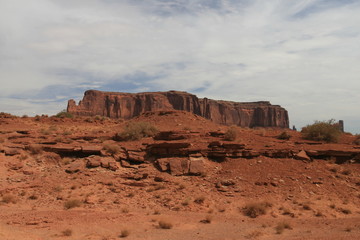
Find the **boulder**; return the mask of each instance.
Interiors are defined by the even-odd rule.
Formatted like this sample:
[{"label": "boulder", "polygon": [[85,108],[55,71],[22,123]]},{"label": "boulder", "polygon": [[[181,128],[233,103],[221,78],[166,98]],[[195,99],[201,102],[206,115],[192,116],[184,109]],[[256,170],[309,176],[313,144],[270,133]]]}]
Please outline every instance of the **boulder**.
[{"label": "boulder", "polygon": [[307,155],[306,151],[302,150],[293,157],[298,160],[311,161],[311,158]]},{"label": "boulder", "polygon": [[168,158],[160,158],[156,160],[156,163],[160,170],[164,172],[168,171],[169,169],[169,165],[170,159]]},{"label": "boulder", "polygon": [[113,159],[109,157],[103,157],[100,159],[100,163],[101,167],[105,168],[109,168],[109,162]]},{"label": "boulder", "polygon": [[189,174],[194,175],[200,175],[204,173],[205,173],[205,162],[204,158],[200,157],[201,158],[196,158],[190,157],[190,161]]},{"label": "boulder", "polygon": [[94,145],[92,146],[83,146],[81,147],[81,151],[86,154],[97,155],[101,155],[102,146],[98,146]]},{"label": "boulder", "polygon": [[128,155],[127,160],[131,162],[134,162],[141,163],[145,162],[144,156],[145,154],[145,152],[141,152],[128,150],[127,155]]},{"label": "boulder", "polygon": [[101,157],[100,160],[101,167],[109,169],[113,171],[117,170],[119,168],[114,158],[110,157]]},{"label": "boulder", "polygon": [[169,165],[170,173],[175,176],[178,176],[188,174],[189,170],[189,160],[186,158],[170,158],[169,161]]},{"label": "boulder", "polygon": [[128,154],[127,156],[126,150],[122,149],[121,150],[121,151],[113,155],[114,159],[117,161],[127,160],[128,158]]}]

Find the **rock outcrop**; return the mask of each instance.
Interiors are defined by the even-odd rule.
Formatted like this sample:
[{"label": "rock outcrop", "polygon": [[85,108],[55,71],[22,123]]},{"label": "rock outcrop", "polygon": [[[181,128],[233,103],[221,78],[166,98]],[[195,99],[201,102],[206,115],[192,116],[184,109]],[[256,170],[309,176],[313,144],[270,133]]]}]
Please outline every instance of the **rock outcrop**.
[{"label": "rock outcrop", "polygon": [[148,111],[173,110],[182,110],[187,111],[211,120],[219,124],[236,125],[243,127],[276,127],[289,128],[289,123],[288,114],[285,109],[277,105],[271,105],[268,101],[254,102],[237,102],[214,100],[205,98],[201,99],[194,95],[186,92],[171,91],[167,92],[122,93],[118,92],[105,92],[94,90],[89,90],[85,92],[82,102],[81,100],[77,106],[75,100],[69,100],[67,110],[70,113],[81,116],[93,116],[97,115],[115,118],[130,119]]}]

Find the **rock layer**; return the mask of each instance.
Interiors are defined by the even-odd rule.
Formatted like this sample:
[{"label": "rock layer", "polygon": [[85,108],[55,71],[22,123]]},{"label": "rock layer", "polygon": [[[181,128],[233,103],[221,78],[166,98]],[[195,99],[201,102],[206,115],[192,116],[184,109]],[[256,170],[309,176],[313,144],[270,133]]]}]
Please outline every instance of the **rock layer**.
[{"label": "rock layer", "polygon": [[236,125],[243,127],[276,127],[289,128],[288,112],[279,105],[271,105],[268,101],[254,102],[238,102],[215,100],[205,98],[201,99],[191,93],[175,91],[161,92],[127,93],[113,92],[105,92],[94,90],[89,90],[85,92],[83,99],[78,104],[73,100],[69,100],[67,110],[70,113],[80,116],[93,116],[97,115],[115,118],[130,119],[148,111],[173,110],[182,110],[187,111],[211,120],[219,124]]}]

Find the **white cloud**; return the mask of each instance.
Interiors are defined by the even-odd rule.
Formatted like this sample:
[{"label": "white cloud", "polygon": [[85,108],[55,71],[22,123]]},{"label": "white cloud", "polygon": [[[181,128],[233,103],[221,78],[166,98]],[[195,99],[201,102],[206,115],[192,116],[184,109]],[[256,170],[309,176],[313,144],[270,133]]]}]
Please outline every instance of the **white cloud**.
[{"label": "white cloud", "polygon": [[[78,1],[30,0],[25,2],[17,0],[0,0],[0,93],[2,97],[0,107],[10,112],[9,103],[14,95],[34,93],[31,99],[41,98],[42,89],[60,85],[77,90],[56,93],[54,99],[71,94],[68,98],[76,97],[88,86],[103,88],[118,86],[118,91],[154,91],[171,89],[193,91],[202,96],[239,101],[269,100],[276,104],[280,104],[289,110],[291,122],[300,126],[315,120],[334,118],[351,122],[349,130],[359,132],[360,124],[355,124],[360,118],[355,112],[359,98],[360,28],[360,4],[356,1],[346,1],[341,4],[337,1],[312,0],[290,1],[286,0],[252,1],[219,0],[169,1],[152,0],[142,1],[84,0]],[[26,102],[26,98],[22,100],[28,109],[41,110],[38,104]],[[21,100],[15,100],[12,107],[20,105]]]}]

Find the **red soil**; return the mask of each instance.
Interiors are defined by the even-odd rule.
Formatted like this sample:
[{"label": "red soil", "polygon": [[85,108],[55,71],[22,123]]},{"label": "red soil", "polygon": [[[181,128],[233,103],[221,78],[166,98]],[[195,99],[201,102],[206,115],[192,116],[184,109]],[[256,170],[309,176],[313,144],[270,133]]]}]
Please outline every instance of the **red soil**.
[{"label": "red soil", "polygon": [[[128,239],[316,239],[360,239],[360,166],[358,161],[328,156],[322,156],[311,161],[296,160],[292,157],[282,158],[261,155],[253,158],[228,158],[221,162],[205,159],[205,173],[200,176],[175,176],[157,169],[150,158],[143,163],[124,168],[117,162],[118,168],[115,172],[103,167],[85,168],[85,156],[61,155],[44,151],[36,154],[30,146],[41,143],[43,147],[55,145],[101,147],[107,144],[120,146],[127,149],[144,150],[146,145],[163,141],[146,138],[137,141],[117,142],[110,139],[116,133],[122,131],[127,122],[120,120],[93,118],[64,119],[43,117],[37,118],[10,117],[0,119],[0,226],[0,239],[118,239],[123,229],[129,231]],[[337,144],[319,143],[303,140],[300,133],[288,130],[292,137],[288,140],[276,139],[283,129],[238,129],[238,138],[232,143],[244,143],[246,149],[256,152],[297,152],[301,150],[353,152],[360,151],[358,146],[353,144],[356,137],[345,133]],[[130,121],[148,121],[162,131],[183,131],[194,134],[191,138],[174,142],[190,142],[193,148],[206,149],[211,141],[225,141],[220,137],[210,137],[209,132],[216,131],[225,132],[229,127],[215,124],[210,121],[186,112],[173,111],[165,113],[148,113]],[[242,213],[246,204],[264,202],[271,204],[264,215],[252,219]],[[71,164],[81,162],[84,166],[75,173],[65,173]],[[172,223],[171,229],[161,229],[157,223],[161,220]],[[66,210],[65,204],[71,204],[70,200],[77,200],[80,205]],[[281,223],[288,223],[292,229],[275,229]]]}]

